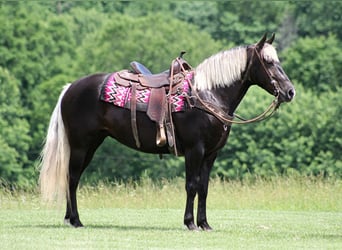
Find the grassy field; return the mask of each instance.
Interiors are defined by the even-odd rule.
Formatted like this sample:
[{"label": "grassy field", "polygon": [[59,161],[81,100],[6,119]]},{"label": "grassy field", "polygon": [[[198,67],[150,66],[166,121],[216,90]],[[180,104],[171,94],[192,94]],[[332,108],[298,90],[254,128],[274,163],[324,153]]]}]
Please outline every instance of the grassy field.
[{"label": "grassy field", "polygon": [[79,210],[81,218],[86,227],[81,229],[75,229],[63,225],[64,205],[43,205],[35,192],[10,192],[4,189],[0,193],[0,249],[7,249],[342,249],[342,181],[298,178],[278,178],[268,181],[258,180],[248,183],[211,181],[208,200],[208,221],[215,230],[211,232],[189,232],[182,224],[185,200],[184,180],[162,181],[156,184],[147,179],[140,183],[101,185],[94,187],[82,187],[79,192]]}]

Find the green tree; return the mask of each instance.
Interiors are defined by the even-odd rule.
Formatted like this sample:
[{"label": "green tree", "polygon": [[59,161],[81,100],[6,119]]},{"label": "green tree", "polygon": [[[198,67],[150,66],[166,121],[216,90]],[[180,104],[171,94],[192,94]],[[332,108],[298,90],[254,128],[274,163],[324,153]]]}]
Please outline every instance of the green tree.
[{"label": "green tree", "polygon": [[162,71],[168,68],[172,60],[179,55],[180,51],[186,50],[189,53],[184,57],[189,58],[189,62],[194,65],[198,64],[202,60],[222,48],[221,44],[213,41],[211,37],[206,33],[200,31],[197,27],[175,19],[167,15],[156,14],[135,18],[119,14],[112,15],[116,22],[109,21],[104,24],[102,29],[87,37],[83,45],[77,50],[79,57],[77,71],[83,74],[88,74],[92,72],[118,70],[129,67],[129,62],[135,60],[142,62],[154,72]]},{"label": "green tree", "polygon": [[282,54],[284,59],[283,66],[291,77],[294,82],[303,84],[306,87],[318,92],[330,90],[336,91],[339,86],[341,86],[342,80],[342,74],[341,70],[342,66],[342,59],[341,42],[333,35],[326,36],[321,36],[313,38],[308,37],[300,38],[290,47],[285,50]]},{"label": "green tree", "polygon": [[233,2],[227,1],[227,2],[218,2],[219,17],[220,16],[218,21],[216,31],[212,34],[214,38],[229,42],[233,42],[237,45],[252,43],[257,41],[266,32],[276,32],[284,18],[285,9],[289,5],[285,2],[248,1],[238,2]]},{"label": "green tree", "polygon": [[67,16],[63,16],[48,15],[49,10],[37,2],[13,2],[1,7],[0,12],[0,21],[2,24],[0,28],[1,37],[0,42],[0,66],[7,68],[20,82],[22,88],[21,95],[24,105],[30,108],[33,101],[30,97],[31,91],[44,80],[69,68],[68,64],[74,56],[76,44],[73,37],[72,22]]},{"label": "green tree", "polygon": [[9,73],[9,71],[0,67],[0,146],[0,178],[12,182],[19,182],[23,183],[27,181],[24,177],[24,168],[27,167],[28,159],[28,153],[30,142],[29,130],[30,128],[29,124],[25,118],[25,111],[21,104],[20,94],[19,81]]},{"label": "green tree", "polygon": [[309,36],[313,37],[318,36],[328,36],[329,34],[333,34],[337,36],[339,40],[342,40],[342,1],[331,1],[327,2],[323,1],[297,1],[299,2],[293,3],[294,7],[294,15],[296,18],[296,24],[299,36]]},{"label": "green tree", "polygon": [[[293,103],[282,105],[275,116],[264,122],[247,125],[234,125],[228,143],[221,153],[213,173],[227,178],[242,178],[248,175],[255,175],[265,177],[294,173],[309,175],[342,176],[342,159],[340,151],[342,147],[342,128],[337,121],[341,119],[342,102],[338,92],[328,91],[322,94],[318,94],[309,89],[304,89],[301,85],[297,85],[297,95]],[[243,101],[239,110],[245,117],[251,117],[266,107],[271,98],[267,97],[263,90],[252,89]]]}]

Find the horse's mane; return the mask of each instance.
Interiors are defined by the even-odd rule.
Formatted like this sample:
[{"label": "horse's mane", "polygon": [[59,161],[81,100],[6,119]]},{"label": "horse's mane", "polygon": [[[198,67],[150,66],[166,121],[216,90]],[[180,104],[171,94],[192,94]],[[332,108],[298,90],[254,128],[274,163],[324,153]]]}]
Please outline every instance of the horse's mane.
[{"label": "horse's mane", "polygon": [[245,70],[247,62],[247,46],[240,46],[232,49],[220,52],[206,59],[196,67],[195,71],[195,75],[194,84],[196,89],[202,90],[228,86],[241,77],[241,73]]}]

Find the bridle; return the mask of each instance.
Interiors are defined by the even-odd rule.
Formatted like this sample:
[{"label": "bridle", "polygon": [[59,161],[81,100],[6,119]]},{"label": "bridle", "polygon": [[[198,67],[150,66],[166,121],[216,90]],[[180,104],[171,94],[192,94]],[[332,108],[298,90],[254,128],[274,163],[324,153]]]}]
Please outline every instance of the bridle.
[{"label": "bridle", "polygon": [[[264,71],[268,76],[270,80],[270,82],[273,86],[274,87],[274,91],[273,91],[275,96],[277,97],[279,94],[280,90],[278,82],[275,80],[273,78],[269,71],[266,68],[264,61],[262,59],[260,54],[256,48],[255,46],[253,49],[252,59],[255,53],[256,54],[262,67]],[[252,63],[252,61],[253,60],[251,60],[249,64],[250,66]],[[248,74],[249,76],[249,71]]]},{"label": "bridle", "polygon": [[[257,50],[256,45],[253,49],[252,55],[246,70],[243,78],[241,81],[242,84],[246,82],[250,76],[250,72],[254,57],[257,56],[258,59],[263,69],[270,79],[271,83],[274,87],[274,92],[275,98],[265,111],[259,115],[253,118],[249,119],[245,119],[240,116],[236,114],[230,115],[226,113],[223,109],[216,105],[202,99],[199,95],[195,88],[194,89],[192,85],[189,81],[190,86],[192,90],[192,95],[190,96],[186,94],[185,98],[186,97],[191,107],[195,107],[203,110],[209,113],[214,116],[219,120],[226,126],[233,124],[247,124],[262,121],[272,116],[276,111],[280,104],[279,99],[279,92],[280,94],[278,82],[274,80],[270,73],[268,72],[259,52]],[[238,117],[239,121],[233,119]],[[190,103],[195,100],[194,104]]]}]

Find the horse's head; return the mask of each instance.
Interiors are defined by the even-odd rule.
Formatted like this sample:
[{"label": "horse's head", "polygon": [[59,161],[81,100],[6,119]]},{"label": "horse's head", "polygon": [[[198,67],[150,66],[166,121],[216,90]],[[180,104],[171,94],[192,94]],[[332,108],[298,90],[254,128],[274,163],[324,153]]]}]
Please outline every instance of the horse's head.
[{"label": "horse's head", "polygon": [[275,49],[272,45],[274,38],[274,33],[271,38],[267,40],[266,33],[261,40],[256,44],[248,47],[248,52],[250,60],[248,67],[249,67],[247,74],[247,76],[252,83],[258,85],[273,95],[277,96],[279,102],[289,102],[294,98],[295,94],[295,88],[282,68]]}]

